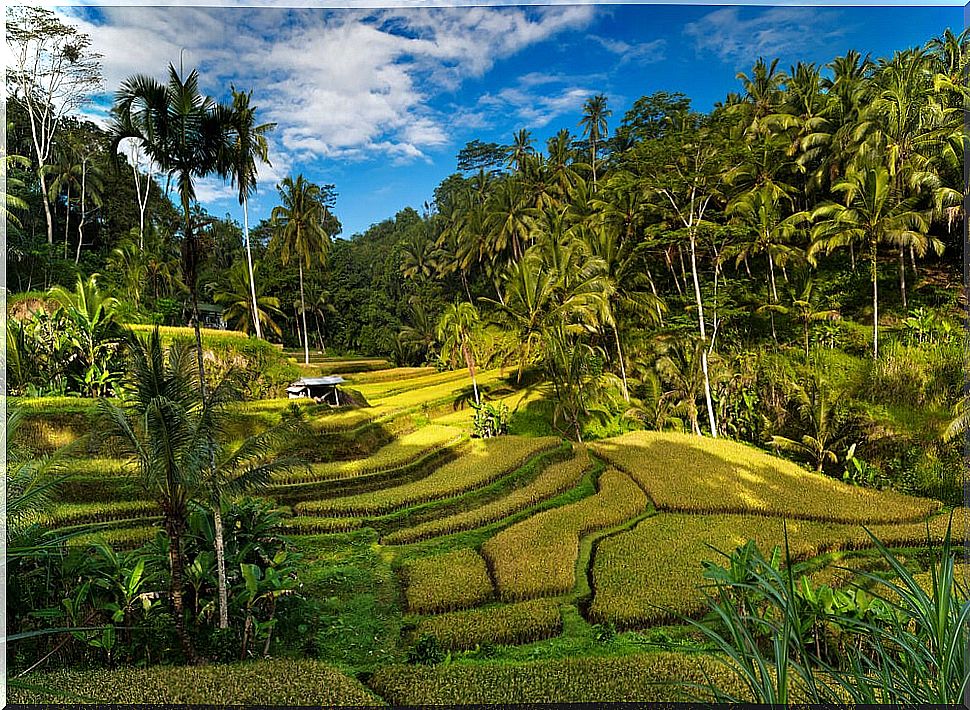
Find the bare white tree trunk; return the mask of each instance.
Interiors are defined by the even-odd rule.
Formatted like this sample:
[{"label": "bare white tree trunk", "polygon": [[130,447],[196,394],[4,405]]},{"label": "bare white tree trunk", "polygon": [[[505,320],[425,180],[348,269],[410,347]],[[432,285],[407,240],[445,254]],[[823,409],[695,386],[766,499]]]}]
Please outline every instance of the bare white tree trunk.
[{"label": "bare white tree trunk", "polygon": [[258,305],[255,286],[252,256],[250,239],[248,215],[248,197],[244,197],[243,203],[244,221],[244,233],[250,288],[252,303],[252,312],[255,329],[256,334],[258,338],[263,338],[258,313]]}]

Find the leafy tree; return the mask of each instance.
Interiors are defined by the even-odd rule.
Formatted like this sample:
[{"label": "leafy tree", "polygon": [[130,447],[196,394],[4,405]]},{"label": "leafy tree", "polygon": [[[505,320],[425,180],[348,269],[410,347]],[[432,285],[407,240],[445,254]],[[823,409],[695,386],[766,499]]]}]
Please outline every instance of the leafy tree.
[{"label": "leafy tree", "polygon": [[[230,269],[228,286],[215,288],[213,299],[217,303],[223,305],[227,320],[235,329],[250,334],[254,323],[259,323],[268,330],[281,337],[283,331],[273,318],[282,316],[278,297],[264,295],[262,286],[255,290],[257,300],[252,300],[253,288],[248,279],[248,272],[240,264]],[[252,266],[254,276],[262,264],[258,262]],[[253,312],[254,302],[257,310]]]},{"label": "leafy tree", "polygon": [[608,137],[608,120],[612,113],[607,104],[606,95],[598,94],[587,99],[583,106],[583,118],[579,121],[583,129],[583,135],[588,138],[590,147],[590,164],[592,175],[593,190],[595,191],[597,182],[597,165],[598,143],[601,139],[605,141]]},{"label": "leafy tree", "polygon": [[[7,72],[8,85],[26,108],[41,194],[48,195],[47,178],[42,169],[50,159],[58,131],[65,118],[86,103],[102,82],[101,76],[100,55],[90,50],[91,39],[76,28],[61,21],[53,11],[41,7],[22,6],[10,8],[6,21],[6,34],[10,57]],[[53,245],[53,217],[48,200],[43,200],[47,229],[47,243]]]},{"label": "leafy tree", "polygon": [[803,433],[799,438],[790,438],[778,435],[772,436],[770,443],[775,447],[804,456],[814,464],[816,472],[821,473],[826,462],[837,463],[840,450],[848,448],[850,440],[856,433],[855,423],[846,406],[844,392],[830,390],[825,384],[816,378],[804,384],[795,386],[794,399],[797,406],[798,425]]}]

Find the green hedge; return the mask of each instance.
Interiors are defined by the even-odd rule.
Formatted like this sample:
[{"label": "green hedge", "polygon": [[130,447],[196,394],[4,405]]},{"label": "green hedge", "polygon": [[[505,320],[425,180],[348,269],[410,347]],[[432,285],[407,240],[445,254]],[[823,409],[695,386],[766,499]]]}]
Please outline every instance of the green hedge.
[{"label": "green hedge", "polygon": [[[183,666],[157,666],[149,668],[121,668],[114,670],[67,670],[45,673],[33,673],[20,679],[24,684],[63,691],[90,698],[87,702],[123,704],[210,704],[218,706],[237,704],[281,705],[371,705],[384,704],[356,680],[323,663],[307,660],[284,660],[280,659],[223,665]],[[74,698],[15,688],[8,685],[7,700],[12,703],[54,703],[79,702]]]},{"label": "green hedge", "polygon": [[706,673],[741,697],[745,695],[733,676],[729,675],[714,659],[705,656],[668,653],[652,653],[619,657],[592,657],[510,664],[495,662],[441,666],[389,666],[378,670],[370,680],[370,685],[392,705],[506,704],[517,703],[675,702],[683,700],[708,700],[703,691],[687,691],[679,683],[705,683]]},{"label": "green hedge", "polygon": [[562,617],[558,600],[538,599],[519,603],[487,608],[441,614],[424,619],[418,624],[413,635],[416,639],[430,634],[444,647],[451,650],[471,649],[483,644],[524,644],[558,635],[562,630]]}]

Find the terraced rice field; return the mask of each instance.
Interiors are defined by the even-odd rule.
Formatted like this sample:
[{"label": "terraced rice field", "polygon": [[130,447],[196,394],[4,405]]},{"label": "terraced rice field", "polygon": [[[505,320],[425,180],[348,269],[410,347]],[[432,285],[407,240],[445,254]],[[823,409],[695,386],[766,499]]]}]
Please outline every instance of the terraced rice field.
[{"label": "terraced rice field", "polygon": [[[704,659],[677,654],[643,653],[621,657],[557,658],[561,648],[589,648],[603,628],[640,631],[672,624],[704,610],[702,564],[752,539],[767,551],[783,541],[786,524],[791,555],[806,562],[827,553],[854,554],[873,545],[862,524],[890,545],[912,548],[942,540],[948,520],[935,501],[848,486],[742,444],[683,435],[635,432],[585,445],[566,444],[560,438],[508,435],[484,441],[470,437],[469,379],[465,371],[437,372],[430,368],[370,368],[345,375],[370,403],[370,408],[331,410],[306,400],[266,400],[236,406],[238,436],[272,427],[295,402],[304,412],[308,426],[321,453],[307,467],[276,475],[265,494],[291,507],[284,529],[300,545],[307,545],[311,568],[318,548],[334,556],[328,586],[361,574],[354,561],[368,555],[381,572],[370,583],[387,586],[383,612],[395,618],[390,642],[365,623],[340,627],[352,644],[391,643],[392,651],[368,668],[370,689],[390,703],[510,702],[678,699],[669,682],[719,672]],[[63,501],[54,510],[54,522],[64,527],[100,522],[106,529],[77,538],[75,546],[99,538],[121,547],[134,547],[155,536],[158,511],[120,460],[102,452],[73,462]],[[92,414],[89,403],[53,401],[33,403],[37,441],[71,440]],[[459,654],[498,648],[520,661],[454,663],[433,668],[399,664],[419,640],[431,638],[443,650]],[[479,385],[515,411],[542,399],[535,391],[513,391],[500,371],[480,372]],[[836,573],[819,558],[813,578],[845,585],[853,571]],[[970,527],[966,508],[954,515],[954,537],[963,537]],[[345,604],[361,604],[374,590],[346,582],[353,590]],[[526,654],[552,648],[544,661]],[[65,412],[61,430],[50,412]],[[344,446],[343,458],[329,455]]]}]

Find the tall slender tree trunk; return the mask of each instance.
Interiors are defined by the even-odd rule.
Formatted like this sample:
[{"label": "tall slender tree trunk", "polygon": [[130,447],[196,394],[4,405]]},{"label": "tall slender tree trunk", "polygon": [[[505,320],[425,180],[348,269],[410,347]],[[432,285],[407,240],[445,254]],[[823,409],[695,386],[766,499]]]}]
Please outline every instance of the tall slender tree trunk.
[{"label": "tall slender tree trunk", "polygon": [[683,296],[683,291],[672,262],[669,252],[669,247],[663,251],[666,263],[674,282],[679,295]]},{"label": "tall slender tree trunk", "polygon": [[252,299],[252,315],[256,334],[258,338],[263,338],[262,334],[255,286],[253,266],[248,217],[248,197],[244,197],[243,202],[244,224],[244,237],[246,250],[251,299]]},{"label": "tall slender tree trunk", "polygon": [[623,353],[617,326],[614,321],[613,329],[620,367],[623,387],[623,394],[625,401],[629,403],[630,399]]},{"label": "tall slender tree trunk", "polygon": [[[778,302],[778,297],[777,292],[773,258],[769,251],[768,255],[770,279],[772,298],[772,302],[777,305]],[[777,345],[778,341],[775,324],[774,311],[770,311],[770,318],[773,340]]]},{"label": "tall slender tree trunk", "polygon": [[305,356],[305,364],[309,366],[309,357],[308,334],[306,320],[306,313],[304,293],[304,281],[302,260],[298,261],[299,269],[300,294],[301,306],[302,327]]},{"label": "tall slender tree trunk", "polygon": [[659,323],[662,324],[663,319],[660,301],[651,270],[647,266],[645,270],[652,293],[657,300],[656,303],[656,309]]},{"label": "tall slender tree trunk", "polygon": [[717,428],[712,399],[708,363],[706,328],[704,319],[703,306],[699,283],[696,259],[696,240],[692,229],[690,233],[691,267],[696,302],[698,310],[698,319],[701,338],[704,343],[702,350],[702,366],[705,388],[705,397],[712,437],[717,437]]},{"label": "tall slender tree trunk", "polygon": [[219,629],[225,629],[229,628],[228,613],[228,600],[227,581],[225,561],[224,534],[223,521],[221,513],[221,501],[217,499],[212,504],[215,539],[214,543],[216,558],[219,608]]},{"label": "tall slender tree trunk", "polygon": [[914,279],[918,276],[917,266],[916,261],[914,248],[911,243],[909,247],[909,252],[912,271]]},{"label": "tall slender tree trunk", "polygon": [[471,354],[466,342],[463,339],[461,347],[472,381],[475,401],[476,404],[480,404],[480,398],[477,383],[474,359]]},{"label": "tall slender tree trunk", "polygon": [[86,201],[86,159],[82,164],[81,202],[81,209],[78,227],[78,241],[75,259],[75,266],[79,263],[81,248],[83,240],[83,227],[85,223]]},{"label": "tall slender tree trunk", "polygon": [[70,206],[70,186],[68,183],[65,210],[64,242],[64,259],[68,259],[69,249],[69,228]]},{"label": "tall slender tree trunk", "polygon": [[856,271],[856,262],[854,250],[854,243],[850,241],[849,245],[850,249],[851,270],[854,274]]},{"label": "tall slender tree trunk", "polygon": [[877,247],[874,240],[871,246],[871,263],[873,291],[873,355],[874,359],[878,359],[878,276],[876,256],[877,256]]},{"label": "tall slender tree trunk", "polygon": [[[47,230],[47,240],[49,245],[53,245],[53,217],[48,197],[48,190],[46,184],[46,174],[38,169],[38,175],[40,183],[40,193],[42,197],[42,201],[44,208]],[[39,164],[42,166],[43,162]]]}]

